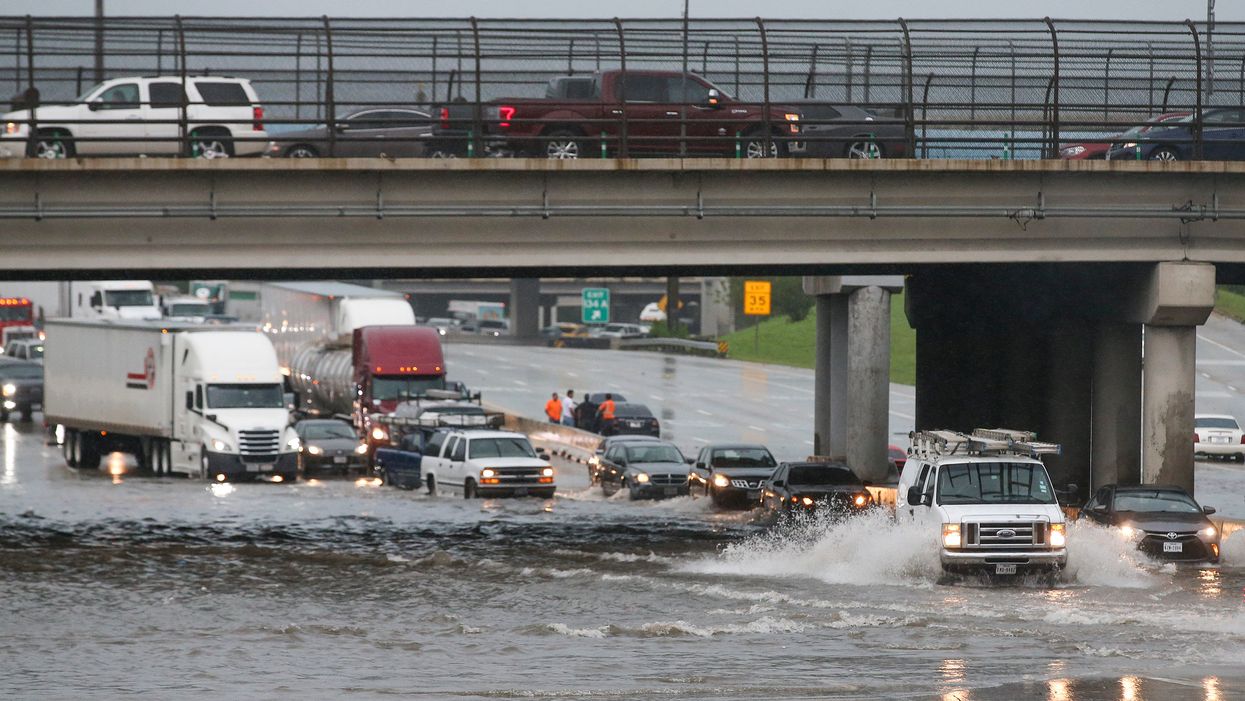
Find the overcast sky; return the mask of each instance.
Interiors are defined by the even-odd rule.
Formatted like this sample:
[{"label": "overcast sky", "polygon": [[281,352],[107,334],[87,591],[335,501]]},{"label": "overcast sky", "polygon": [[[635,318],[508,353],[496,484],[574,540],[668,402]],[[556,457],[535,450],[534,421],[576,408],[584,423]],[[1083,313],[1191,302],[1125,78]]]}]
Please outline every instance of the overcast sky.
[{"label": "overcast sky", "polygon": [[[176,0],[104,0],[109,15],[318,16],[484,17],[592,18],[599,17],[672,17],[681,15],[683,0],[536,0],[438,0]],[[827,0],[786,0],[781,3],[759,4],[754,0],[690,0],[693,17],[751,17],[758,14],[776,18],[859,19],[907,17],[967,18],[972,17],[1026,18],[1046,16],[1079,19],[1158,20],[1205,19],[1207,0],[858,0],[851,2],[831,2]],[[26,15],[84,15],[93,13],[94,0],[0,0],[0,14]],[[1215,14],[1219,21],[1245,21],[1245,0],[1218,0]]]}]

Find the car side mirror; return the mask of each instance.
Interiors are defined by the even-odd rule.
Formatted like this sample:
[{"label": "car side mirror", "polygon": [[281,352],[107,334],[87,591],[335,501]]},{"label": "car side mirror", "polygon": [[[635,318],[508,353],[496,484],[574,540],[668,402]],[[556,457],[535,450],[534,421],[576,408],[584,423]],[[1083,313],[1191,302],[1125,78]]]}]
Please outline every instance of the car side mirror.
[{"label": "car side mirror", "polygon": [[1208,515],[1216,513],[1216,508],[1209,506],[1203,506],[1203,512]]},{"label": "car side mirror", "polygon": [[204,416],[208,420],[214,422],[217,420],[217,415],[213,414],[208,414]]},{"label": "car side mirror", "polygon": [[687,464],[691,465],[695,465],[695,459],[690,457],[685,460]]},{"label": "car side mirror", "polygon": [[707,107],[716,108],[720,106],[720,100],[721,96],[719,90],[711,88],[709,89],[706,101]]},{"label": "car side mirror", "polygon": [[913,506],[924,505],[923,497],[920,491],[916,486],[913,486],[908,488],[907,499],[908,504]]},{"label": "car side mirror", "polygon": [[96,98],[88,103],[88,109],[91,111],[98,111],[102,106],[102,100]]}]

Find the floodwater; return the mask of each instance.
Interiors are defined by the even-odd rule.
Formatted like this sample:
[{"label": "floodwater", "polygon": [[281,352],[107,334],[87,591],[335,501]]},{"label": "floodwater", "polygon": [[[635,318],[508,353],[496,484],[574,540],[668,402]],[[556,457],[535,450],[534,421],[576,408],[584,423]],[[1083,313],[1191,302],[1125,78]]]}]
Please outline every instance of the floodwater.
[{"label": "floodwater", "polygon": [[374,698],[739,699],[1089,699],[1226,701],[1245,697],[1245,531],[1225,542],[1225,565],[1209,568],[1164,566],[1148,561],[1110,531],[1077,526],[1070,533],[1071,565],[1062,582],[995,586],[977,581],[943,582],[927,537],[880,514],[845,523],[813,521],[772,528],[744,513],[714,513],[703,498],[634,503],[587,489],[582,467],[566,465],[555,500],[466,501],[343,481],[226,485],[132,477],[119,457],[91,475],[70,471],[34,428],[0,424],[0,699]]}]

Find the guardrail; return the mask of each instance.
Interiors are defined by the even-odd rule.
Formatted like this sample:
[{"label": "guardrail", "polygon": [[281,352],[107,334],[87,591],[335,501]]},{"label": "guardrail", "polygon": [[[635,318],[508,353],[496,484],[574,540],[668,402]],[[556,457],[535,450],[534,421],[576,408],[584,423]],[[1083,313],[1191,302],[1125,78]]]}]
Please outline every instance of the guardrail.
[{"label": "guardrail", "polygon": [[665,352],[672,352],[713,357],[722,357],[726,352],[722,344],[718,342],[703,341],[675,338],[637,338],[633,339],[617,339],[617,348],[624,350],[651,350]]},{"label": "guardrail", "polygon": [[[115,130],[130,118],[119,113],[89,122],[106,127],[90,135],[70,135],[105,150],[140,139],[168,142],[170,154],[194,155],[197,103],[185,95],[184,82],[199,75],[250,78],[264,106],[233,140],[278,141],[277,155],[295,155],[280,145],[283,132],[324,125],[320,135],[297,137],[318,156],[346,156],[379,142],[390,157],[410,155],[399,147],[419,144],[421,153],[477,157],[512,154],[502,132],[527,131],[541,156],[567,134],[561,120],[497,109],[497,98],[542,97],[551,78],[584,77],[583,89],[592,95],[594,77],[604,71],[673,72],[679,77],[650,94],[631,88],[604,112],[579,119],[580,158],[637,155],[647,150],[682,156],[708,152],[747,154],[748,129],[755,127],[770,144],[805,144],[819,156],[890,157],[1053,158],[1068,140],[1091,146],[1122,142],[1118,134],[1162,114],[1181,113],[1189,120],[1173,138],[1185,158],[1219,157],[1203,150],[1219,137],[1206,131],[1245,123],[1242,113],[1206,115],[1216,108],[1245,108],[1245,23],[1012,20],[950,20],[834,21],[769,18],[561,20],[369,18],[93,17],[0,17],[0,86],[12,84],[16,105],[37,110],[13,122],[37,131],[40,126],[70,130],[87,120],[59,117],[40,120],[38,107],[96,97],[87,88],[109,78],[162,75],[184,84],[180,95],[126,104],[147,114],[145,124],[167,126],[164,135],[137,138]],[[753,116],[742,135],[708,98],[709,86]],[[799,136],[782,131],[785,109],[794,106],[801,115]],[[428,135],[447,126],[450,140],[437,146]],[[380,137],[374,133],[380,126],[409,132]],[[418,109],[419,117],[393,110]]]}]

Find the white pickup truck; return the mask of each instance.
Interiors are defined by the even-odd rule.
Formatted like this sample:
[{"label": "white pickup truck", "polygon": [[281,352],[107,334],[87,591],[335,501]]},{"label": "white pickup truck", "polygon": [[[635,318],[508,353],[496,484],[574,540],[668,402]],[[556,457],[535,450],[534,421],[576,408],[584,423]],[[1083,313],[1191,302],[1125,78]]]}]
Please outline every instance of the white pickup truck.
[{"label": "white pickup truck", "polygon": [[1037,442],[1032,432],[997,429],[976,429],[971,435],[949,431],[914,431],[906,463],[900,477],[897,492],[897,516],[911,518],[938,532],[942,567],[947,572],[973,572],[994,575],[1014,575],[1028,572],[1061,570],[1067,563],[1065,518],[1040,455],[1059,453],[1058,444]]},{"label": "white pickup truck", "polygon": [[496,496],[533,496],[551,498],[556,490],[555,472],[546,455],[536,452],[525,435],[508,431],[471,429],[467,430],[439,430],[433,433],[425,443],[421,465],[422,474],[431,495],[443,490],[462,493],[465,498]]}]

